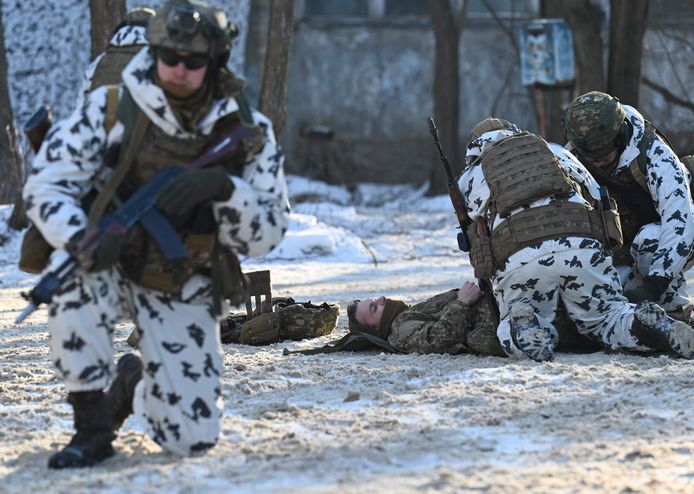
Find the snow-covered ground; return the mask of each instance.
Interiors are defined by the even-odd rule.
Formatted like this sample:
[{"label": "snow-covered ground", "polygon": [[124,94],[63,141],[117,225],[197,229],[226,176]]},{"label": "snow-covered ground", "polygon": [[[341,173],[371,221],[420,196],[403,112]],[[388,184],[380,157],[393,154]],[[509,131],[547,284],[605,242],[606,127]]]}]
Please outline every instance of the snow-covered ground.
[{"label": "snow-covered ground", "polygon": [[[71,436],[71,415],[61,383],[53,375],[48,355],[45,310],[38,311],[18,327],[13,321],[24,304],[18,293],[37,280],[16,270],[18,236],[4,232],[8,208],[0,211],[0,492],[214,493],[311,492],[358,493],[440,492],[533,493],[694,493],[694,366],[691,361],[620,354],[560,355],[552,363],[518,362],[492,357],[350,353],[311,356],[283,355],[283,351],[323,344],[346,333],[345,305],[354,297],[393,295],[414,302],[472,279],[471,267],[455,245],[455,217],[447,197],[424,198],[422,189],[361,185],[352,191],[290,176],[293,216],[286,240],[267,258],[244,261],[245,270],[271,269],[273,295],[290,295],[300,300],[339,302],[343,311],[334,335],[311,341],[278,343],[264,348],[225,344],[224,396],[226,405],[221,441],[204,457],[180,459],[164,453],[141,433],[141,426],[129,418],[115,443],[119,454],[96,468],[76,471],[48,471],[47,456]],[[130,329],[126,323],[115,332],[116,357],[129,350],[125,342]]]}]

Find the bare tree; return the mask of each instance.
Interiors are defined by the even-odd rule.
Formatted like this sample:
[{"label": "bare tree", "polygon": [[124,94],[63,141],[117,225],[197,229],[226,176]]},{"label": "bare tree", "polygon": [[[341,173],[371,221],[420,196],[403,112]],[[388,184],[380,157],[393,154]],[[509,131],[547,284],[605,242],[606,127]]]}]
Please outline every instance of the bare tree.
[{"label": "bare tree", "polygon": [[[606,80],[603,67],[603,51],[601,31],[601,23],[602,13],[600,7],[591,0],[562,0],[556,4],[561,4],[561,11],[572,29],[576,64],[576,73],[575,94],[579,95],[591,91],[604,91],[606,87]],[[556,2],[545,2],[549,5]]]},{"label": "bare tree", "polygon": [[[467,1],[463,1],[462,6],[457,12],[450,0],[428,0],[429,9],[433,26],[435,41],[434,85],[434,114],[440,134],[441,141],[447,152],[449,160],[454,166],[460,166],[461,158],[459,139],[459,103],[460,93],[459,58],[459,45],[462,26],[467,11]],[[438,163],[431,169],[429,194],[441,194],[446,192],[447,188],[446,176],[441,172]]]},{"label": "bare tree", "polygon": [[608,62],[608,93],[619,98],[622,102],[632,105],[638,105],[639,88],[641,80],[641,64],[643,49],[643,40],[647,24],[648,0],[611,0],[610,45]]},{"label": "bare tree", "polygon": [[126,4],[125,0],[90,0],[91,30],[91,57],[92,59],[105,50],[116,27],[126,15]]},{"label": "bare tree", "polygon": [[294,27],[293,22],[295,0],[271,0],[266,52],[265,57],[259,104],[259,109],[272,121],[274,130],[278,141],[287,119],[287,74]]},{"label": "bare tree", "polygon": [[10,100],[8,82],[8,70],[4,39],[4,23],[3,6],[0,1],[0,176],[5,177],[0,188],[0,203],[7,203],[13,201],[18,192],[18,188],[19,184],[14,183],[6,178],[15,176],[13,168],[15,162],[13,154],[14,150],[13,143],[10,138],[10,131],[13,127],[13,114]]}]

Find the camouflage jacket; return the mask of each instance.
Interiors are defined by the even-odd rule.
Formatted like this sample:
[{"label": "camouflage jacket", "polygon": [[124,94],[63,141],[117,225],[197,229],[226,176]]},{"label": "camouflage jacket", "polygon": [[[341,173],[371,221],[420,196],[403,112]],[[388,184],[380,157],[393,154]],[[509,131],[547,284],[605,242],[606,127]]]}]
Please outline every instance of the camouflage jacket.
[{"label": "camouflage jacket", "polygon": [[[660,217],[661,231],[657,247],[652,257],[652,263],[647,274],[653,276],[674,277],[685,269],[694,241],[694,208],[689,189],[689,173],[670,147],[659,137],[655,137],[647,155],[648,159],[645,174],[649,192],[656,211]],[[645,128],[645,120],[639,112],[629,105],[623,105],[626,116],[633,128],[631,137],[620,157],[612,176],[628,173],[631,162],[639,156],[639,144],[644,136]],[[571,149],[571,145],[567,143],[567,148]]]},{"label": "camouflage jacket", "polygon": [[481,300],[472,306],[467,306],[457,299],[458,290],[454,289],[437,295],[423,302],[412,306],[397,316],[393,322],[388,342],[398,350],[410,353],[448,353],[453,354],[470,352],[485,355],[504,355],[496,335],[496,328],[492,321],[490,306]]},{"label": "camouflage jacket", "polygon": [[[88,94],[83,103],[66,119],[56,123],[51,129],[37,155],[23,191],[28,215],[51,245],[60,250],[75,233],[85,228],[88,214],[82,209],[81,199],[93,188],[104,184],[112,171],[103,163],[106,150],[119,144],[123,137],[124,125],[118,121],[107,134],[104,123],[107,95],[107,87],[100,87]],[[228,176],[235,188],[228,200],[213,202],[212,207],[217,226],[219,241],[235,253],[251,257],[264,255],[280,242],[286,230],[289,217],[289,208],[283,168],[284,157],[275,140],[271,122],[261,113],[253,111],[254,122],[262,128],[265,140],[261,149],[247,159],[242,176]],[[145,47],[132,59],[123,72],[123,85],[127,87],[135,102],[151,121],[166,134],[184,140],[197,137],[182,128],[161,89],[147,75],[155,62]],[[216,99],[207,114],[197,124],[196,134],[209,135],[218,120],[238,110],[239,106],[232,96]]]}]

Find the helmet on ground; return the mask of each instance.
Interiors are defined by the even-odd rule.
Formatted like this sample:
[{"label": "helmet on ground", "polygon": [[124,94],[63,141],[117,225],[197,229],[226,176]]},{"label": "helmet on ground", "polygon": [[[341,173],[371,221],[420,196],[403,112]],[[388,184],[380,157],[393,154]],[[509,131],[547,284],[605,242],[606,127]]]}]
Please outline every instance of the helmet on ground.
[{"label": "helmet on ground", "polygon": [[597,157],[603,155],[612,148],[625,120],[626,114],[617,98],[605,93],[597,91],[591,91],[573,100],[569,105],[564,115],[564,131],[567,139],[579,154],[591,157]]},{"label": "helmet on ground", "polygon": [[155,47],[163,47],[171,49],[206,55],[212,60],[219,60],[225,63],[229,55],[232,40],[237,34],[236,26],[229,23],[226,16],[222,10],[196,0],[168,0],[161,8],[157,10],[156,14],[149,22],[147,32],[148,43]]},{"label": "helmet on ground", "polygon": [[484,133],[496,130],[508,130],[516,132],[521,132],[516,125],[509,121],[504,119],[493,117],[488,117],[476,124],[469,135],[467,145],[468,146],[475,140],[482,136]]}]

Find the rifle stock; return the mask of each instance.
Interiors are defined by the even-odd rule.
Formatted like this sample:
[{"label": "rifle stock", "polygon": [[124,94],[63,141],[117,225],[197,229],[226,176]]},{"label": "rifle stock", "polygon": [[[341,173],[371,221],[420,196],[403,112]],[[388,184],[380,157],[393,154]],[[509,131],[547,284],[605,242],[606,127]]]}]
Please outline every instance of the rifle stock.
[{"label": "rifle stock", "polygon": [[50,107],[44,105],[39,108],[29,119],[23,127],[23,131],[29,142],[34,152],[37,153],[44,139],[46,134],[52,125],[52,115]]},{"label": "rifle stock", "polygon": [[[228,159],[240,151],[240,145],[257,138],[256,132],[250,127],[240,124],[223,136],[207,150],[189,163],[182,165],[173,165],[163,169],[148,181],[114,211],[101,219],[96,227],[89,229],[76,245],[75,249],[63,263],[55,269],[46,273],[32,290],[21,294],[29,303],[16,319],[15,323],[20,323],[42,304],[49,303],[54,295],[73,275],[78,265],[88,269],[93,261],[93,254],[107,234],[126,235],[128,231],[144,218],[151,217],[160,193],[169,183],[182,173],[199,169],[223,159]],[[178,245],[172,246],[167,260],[175,260],[185,258],[187,254],[180,239],[176,237]]]},{"label": "rifle stock", "polygon": [[[440,160],[444,167],[448,180],[448,193],[455,211],[458,220],[460,231],[457,236],[459,249],[464,252],[470,252],[470,242],[467,233],[467,228],[473,222],[468,215],[464,199],[457,182],[454,177],[447,159],[440,143],[438,131],[432,117],[428,117],[427,122],[429,129],[439,153]],[[479,285],[484,294],[488,296],[493,296],[493,289],[490,280],[486,278],[479,278]],[[498,325],[498,308],[495,302],[494,304],[496,308],[497,323]]]}]

